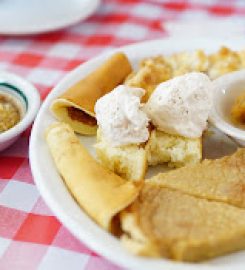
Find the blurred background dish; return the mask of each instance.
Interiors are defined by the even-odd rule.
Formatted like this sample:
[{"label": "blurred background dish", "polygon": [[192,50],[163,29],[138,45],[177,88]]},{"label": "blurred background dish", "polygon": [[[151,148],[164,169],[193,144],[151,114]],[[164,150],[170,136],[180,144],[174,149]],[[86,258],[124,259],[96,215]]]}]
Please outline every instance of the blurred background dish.
[{"label": "blurred background dish", "polygon": [[[0,97],[3,99],[0,99],[0,107],[2,104],[2,108],[6,107],[5,105],[8,101],[8,105],[15,105],[11,107],[18,109],[19,115],[17,120],[13,125],[9,126],[5,129],[0,130],[0,151],[4,150],[14,143],[25,130],[30,126],[36,115],[39,109],[40,103],[40,96],[38,90],[31,84],[24,79],[14,74],[5,72],[0,72]],[[6,121],[10,120],[2,115],[1,114],[0,121],[0,129],[5,119]],[[0,110],[0,113],[4,114],[4,112],[11,113],[10,118],[13,118],[13,111],[7,110],[9,111]]]},{"label": "blurred background dish", "polygon": [[0,0],[0,34],[11,35],[20,35],[42,33],[57,30],[76,23],[88,17],[96,10],[100,3],[100,0],[51,0],[34,0],[30,1],[20,0]]}]

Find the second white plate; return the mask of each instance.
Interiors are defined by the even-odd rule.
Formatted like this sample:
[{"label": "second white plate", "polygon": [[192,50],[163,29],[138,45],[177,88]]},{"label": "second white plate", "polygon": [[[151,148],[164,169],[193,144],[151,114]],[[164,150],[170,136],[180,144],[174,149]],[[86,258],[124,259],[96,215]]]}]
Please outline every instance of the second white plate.
[{"label": "second white plate", "polygon": [[20,35],[42,33],[57,30],[76,23],[92,14],[96,9],[99,6],[100,0],[33,0],[29,1],[23,0],[0,0],[0,34],[11,35]]}]

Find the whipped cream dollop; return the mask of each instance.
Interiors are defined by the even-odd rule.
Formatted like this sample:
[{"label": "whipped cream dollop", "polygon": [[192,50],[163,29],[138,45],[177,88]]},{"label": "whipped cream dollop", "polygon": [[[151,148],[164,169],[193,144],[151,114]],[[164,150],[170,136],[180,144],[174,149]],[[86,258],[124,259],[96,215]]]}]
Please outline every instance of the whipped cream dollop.
[{"label": "whipped cream dollop", "polygon": [[120,85],[114,89],[114,90],[97,100],[95,107],[95,111],[98,124],[101,130],[103,135],[108,142],[113,146],[119,146],[131,144],[136,144],[144,142],[148,140],[149,136],[148,126],[149,120],[146,114],[142,109],[142,106],[140,102],[141,97],[145,94],[145,90],[138,88],[132,88],[124,85]]},{"label": "whipped cream dollop", "polygon": [[172,134],[180,135],[185,137],[192,138],[200,137],[207,125],[207,120],[211,109],[212,103],[211,93],[212,91],[212,84],[208,76],[202,73],[197,72],[193,72],[172,79],[159,84],[149,99],[145,106],[145,110],[154,125],[160,130]]}]

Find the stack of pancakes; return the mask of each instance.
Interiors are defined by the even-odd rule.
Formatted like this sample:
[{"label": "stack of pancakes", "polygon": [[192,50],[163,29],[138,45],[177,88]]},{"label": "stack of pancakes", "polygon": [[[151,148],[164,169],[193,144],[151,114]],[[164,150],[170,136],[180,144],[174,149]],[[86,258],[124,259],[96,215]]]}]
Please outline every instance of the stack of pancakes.
[{"label": "stack of pancakes", "polygon": [[181,261],[199,261],[243,249],[245,248],[245,148],[239,150],[231,156],[227,156],[217,160],[206,160],[202,163],[188,166],[166,173],[159,174],[151,179],[147,180],[136,201],[128,208],[120,214],[121,224],[123,230],[122,241],[127,248],[134,253],[140,255],[158,257],[165,257]]}]

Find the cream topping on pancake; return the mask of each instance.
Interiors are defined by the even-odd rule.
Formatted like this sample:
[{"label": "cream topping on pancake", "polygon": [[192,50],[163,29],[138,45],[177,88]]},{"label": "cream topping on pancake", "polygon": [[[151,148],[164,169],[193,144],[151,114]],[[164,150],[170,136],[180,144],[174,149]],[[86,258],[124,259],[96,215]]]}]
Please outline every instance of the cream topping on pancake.
[{"label": "cream topping on pancake", "polygon": [[145,90],[138,88],[132,88],[124,85],[120,85],[111,92],[107,94],[102,97],[96,102],[95,109],[96,114],[97,122],[101,130],[103,135],[108,142],[113,146],[118,146],[132,144],[137,144],[142,143],[148,140],[149,136],[148,126],[149,120],[146,114],[142,109],[142,104],[141,106],[140,100],[143,96],[145,94]]},{"label": "cream topping on pancake", "polygon": [[180,135],[189,138],[197,138],[201,136],[203,131],[207,125],[207,121],[211,107],[212,102],[211,101],[212,84],[207,75],[197,72],[191,72],[159,84],[149,99],[145,106],[145,110],[155,126],[160,130],[172,134]]}]

